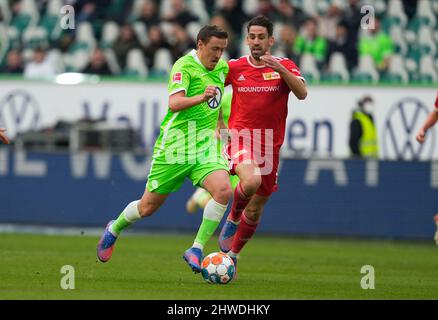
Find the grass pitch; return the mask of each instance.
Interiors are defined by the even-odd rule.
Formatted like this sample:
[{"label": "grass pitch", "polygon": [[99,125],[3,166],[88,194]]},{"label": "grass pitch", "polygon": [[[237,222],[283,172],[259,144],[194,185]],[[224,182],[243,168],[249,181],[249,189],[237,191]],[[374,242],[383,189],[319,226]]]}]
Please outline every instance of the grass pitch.
[{"label": "grass pitch", "polygon": [[[438,299],[438,248],[432,243],[414,243],[381,241],[292,239],[257,235],[244,249],[238,264],[238,279],[227,285],[211,285],[206,283],[199,274],[193,274],[182,258],[183,251],[192,244],[193,236],[173,235],[122,236],[118,241],[111,261],[104,264],[97,261],[95,251],[98,238],[89,236],[53,236],[14,234],[0,234],[0,299],[158,299],[162,300],[191,299],[199,300],[208,299],[408,299]],[[63,290],[60,285],[63,275],[60,268],[65,265],[73,265],[75,273],[75,290]],[[375,289],[362,290],[360,283],[365,274],[360,272],[363,265],[372,265],[375,271]],[[217,238],[210,241],[205,253],[217,251]]]}]

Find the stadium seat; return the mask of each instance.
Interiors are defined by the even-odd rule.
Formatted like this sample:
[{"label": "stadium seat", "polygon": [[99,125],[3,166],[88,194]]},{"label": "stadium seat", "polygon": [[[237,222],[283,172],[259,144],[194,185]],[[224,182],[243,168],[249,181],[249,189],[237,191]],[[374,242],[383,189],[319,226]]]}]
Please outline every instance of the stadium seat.
[{"label": "stadium seat", "polygon": [[417,16],[419,20],[422,25],[426,25],[432,28],[434,28],[436,24],[436,16],[433,11],[432,5],[432,1],[425,0],[421,0],[417,2]]},{"label": "stadium seat", "polygon": [[325,15],[327,11],[331,4],[331,1],[329,0],[319,0],[321,1],[317,1],[316,5],[316,9],[319,15],[321,16]]},{"label": "stadium seat", "polygon": [[46,29],[50,40],[55,40],[59,38],[62,32],[62,29],[60,25],[60,12],[63,5],[63,0],[49,0],[47,6],[46,13],[41,19],[39,25]]},{"label": "stadium seat", "polygon": [[149,42],[148,34],[147,33],[147,29],[144,23],[140,22],[135,22],[131,24],[137,37],[140,42],[143,46],[147,46]]},{"label": "stadium seat", "polygon": [[171,0],[163,0],[161,1],[160,1],[158,6],[159,16],[161,17],[165,16],[167,12],[171,12],[172,11],[171,4]]},{"label": "stadium seat", "polygon": [[387,17],[391,24],[398,24],[404,27],[406,27],[408,19],[405,13],[403,4],[401,0],[392,0],[388,2],[387,11]]},{"label": "stadium seat", "polygon": [[126,65],[124,72],[125,75],[147,77],[148,73],[148,69],[146,63],[145,63],[143,54],[141,50],[139,49],[133,49],[128,52],[127,58]]},{"label": "stadium seat", "polygon": [[200,23],[193,21],[189,23],[188,23],[185,29],[192,40],[196,42],[197,36],[202,26]]},{"label": "stadium seat", "polygon": [[69,51],[70,53],[79,50],[84,50],[90,53],[95,49],[96,45],[96,40],[94,36],[93,31],[92,25],[88,22],[81,22],[77,28],[76,39],[72,46],[70,47]]},{"label": "stadium seat", "polygon": [[405,68],[405,64],[403,56],[402,56],[398,54],[394,54],[390,59],[388,70],[388,74],[386,80],[390,81],[391,82],[397,82],[408,83],[409,81],[409,77],[406,69]]},{"label": "stadium seat", "polygon": [[0,46],[0,66],[2,66],[4,62],[5,58],[9,48],[9,41],[7,33],[7,27],[2,23],[0,23],[0,44],[3,44],[1,45]]},{"label": "stadium seat", "polygon": [[5,26],[9,25],[11,18],[11,14],[8,3],[8,0],[0,0],[0,11],[3,21],[2,21],[5,25]]},{"label": "stadium seat", "polygon": [[103,26],[102,34],[101,38],[100,45],[103,48],[110,48],[117,39],[119,35],[120,30],[119,26],[116,22],[112,21],[107,21]]},{"label": "stadium seat", "polygon": [[37,8],[36,4],[34,0],[21,0],[21,9],[19,14],[12,19],[11,24],[12,26],[16,27],[21,35],[27,27],[32,26],[36,26],[39,20],[39,12]]},{"label": "stadium seat", "polygon": [[[257,0],[243,0],[242,7],[243,11],[249,16],[253,16],[257,13],[259,6],[259,1]],[[219,2],[221,1],[217,1],[215,2]]]},{"label": "stadium seat", "polygon": [[174,35],[173,33],[174,27],[172,23],[166,22],[164,21],[159,24],[159,26],[160,28],[163,33],[164,36],[171,41],[174,39]]},{"label": "stadium seat", "polygon": [[328,66],[328,74],[327,74],[329,78],[328,80],[334,80],[344,82],[348,82],[350,78],[350,76],[347,67],[345,57],[342,53],[338,52],[335,52],[335,53],[331,55]]},{"label": "stadium seat", "polygon": [[169,50],[164,48],[161,48],[155,53],[154,62],[153,68],[155,73],[162,74],[168,74],[172,68],[173,60],[172,56]]},{"label": "stadium seat", "polygon": [[46,48],[49,46],[48,39],[47,31],[45,28],[41,27],[37,27],[29,26],[24,32],[22,36],[22,41],[25,49],[26,48],[35,48],[39,46]]},{"label": "stadium seat", "polygon": [[199,18],[199,22],[202,26],[208,23],[210,17],[209,16],[205,8],[205,5],[203,0],[189,0],[186,7],[190,8],[191,12],[196,16]]},{"label": "stadium seat", "polygon": [[375,13],[379,16],[385,15],[385,11],[387,10],[387,1],[383,0],[374,0],[370,1],[367,1],[367,5],[368,3],[375,9]]},{"label": "stadium seat", "polygon": [[132,9],[130,15],[130,19],[134,20],[138,19],[140,11],[141,12],[142,12],[142,8],[146,2],[148,0],[134,0],[132,7]]},{"label": "stadium seat", "polygon": [[111,48],[107,48],[103,50],[104,55],[108,64],[109,69],[111,70],[112,74],[117,75],[121,73],[121,69],[117,61],[117,59],[114,52]]},{"label": "stadium seat", "polygon": [[302,10],[310,16],[316,16],[317,14],[317,8],[316,4],[317,0],[306,0],[302,2]]},{"label": "stadium seat", "polygon": [[435,55],[437,51],[437,49],[432,30],[430,27],[426,26],[421,26],[418,35],[418,42],[420,49],[420,51],[422,55],[426,54]]},{"label": "stadium seat", "polygon": [[408,47],[404,36],[405,31],[404,30],[400,25],[393,25],[391,28],[389,33],[395,45],[396,50],[396,53],[402,54],[403,56],[407,55],[408,51]]},{"label": "stadium seat", "polygon": [[432,10],[437,16],[438,14],[438,1],[434,0],[431,5],[432,6]]},{"label": "stadium seat", "polygon": [[64,54],[63,61],[66,71],[71,72],[81,72],[87,65],[89,61],[90,57],[90,53],[85,50],[78,50],[74,52],[69,54]]},{"label": "stadium seat", "polygon": [[422,80],[426,80],[423,82],[434,82],[438,81],[437,71],[434,63],[434,59],[431,55],[421,56],[420,63],[419,71],[421,79]]},{"label": "stadium seat", "polygon": [[309,78],[317,82],[320,80],[320,73],[317,66],[314,56],[310,54],[303,54],[300,60],[300,69],[303,75],[306,74],[307,76],[308,77],[304,76],[307,80]]},{"label": "stadium seat", "polygon": [[21,47],[20,34],[19,30],[16,27],[12,26],[7,26],[9,27],[5,27],[6,31],[7,38],[8,42],[8,47],[11,48],[18,49]]},{"label": "stadium seat", "polygon": [[379,75],[376,69],[373,58],[369,55],[364,55],[359,57],[359,61],[357,69],[354,73],[354,75],[353,79],[358,82],[378,82],[379,80]]},{"label": "stadium seat", "polygon": [[275,39],[280,39],[280,37],[281,31],[284,25],[283,23],[279,22],[275,22],[274,25],[273,31],[273,35]]}]

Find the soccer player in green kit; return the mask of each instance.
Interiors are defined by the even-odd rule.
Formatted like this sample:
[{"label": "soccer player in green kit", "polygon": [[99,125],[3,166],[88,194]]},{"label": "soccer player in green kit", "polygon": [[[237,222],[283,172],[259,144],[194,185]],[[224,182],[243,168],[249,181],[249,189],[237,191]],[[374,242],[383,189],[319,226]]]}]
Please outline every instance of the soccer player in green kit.
[{"label": "soccer player in green kit", "polygon": [[[186,204],[186,211],[191,214],[195,212],[200,209],[204,209],[207,204],[210,200],[211,196],[209,192],[201,187],[196,189],[196,190],[188,200]],[[230,115],[231,109],[232,91],[228,91],[223,97],[221,103],[221,108],[220,112],[222,117],[223,123],[228,127],[228,122]],[[233,191],[239,182],[239,177],[236,175],[230,175],[230,181]],[[222,141],[218,141],[220,142],[220,149],[222,149],[223,145]],[[218,130],[225,129],[218,126]]]},{"label": "soccer player in green kit", "polygon": [[115,242],[122,230],[141,218],[151,216],[165,201],[169,193],[179,190],[187,176],[194,184],[208,190],[212,197],[205,207],[202,221],[192,247],[184,253],[183,258],[194,272],[200,272],[204,246],[216,230],[226,210],[232,194],[227,163],[218,150],[215,132],[217,125],[221,100],[224,90],[224,84],[229,68],[221,56],[227,45],[228,34],[217,26],[205,26],[199,32],[197,38],[197,48],[176,61],[171,71],[168,88],[169,94],[169,109],[161,125],[160,134],[155,144],[146,189],[141,199],[128,204],[117,219],[109,222],[97,246],[97,255],[100,261],[105,262],[111,258]]}]

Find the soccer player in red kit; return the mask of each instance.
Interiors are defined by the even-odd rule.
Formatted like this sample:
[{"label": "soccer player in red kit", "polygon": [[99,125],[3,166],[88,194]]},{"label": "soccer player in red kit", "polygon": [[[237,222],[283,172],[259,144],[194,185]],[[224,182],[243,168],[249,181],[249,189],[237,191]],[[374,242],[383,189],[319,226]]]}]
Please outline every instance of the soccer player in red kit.
[{"label": "soccer player in red kit", "polygon": [[[424,143],[426,137],[426,133],[429,129],[435,125],[438,120],[438,92],[436,98],[435,103],[435,107],[433,111],[431,111],[417,134],[416,138],[419,143]],[[438,245],[438,214],[434,215],[434,219],[436,226],[436,230],[435,234],[434,239],[437,245]]]},{"label": "soccer player in red kit", "polygon": [[277,191],[277,176],[280,148],[284,140],[289,95],[291,91],[298,99],[302,100],[306,98],[307,92],[304,79],[295,63],[286,58],[277,58],[270,54],[270,48],[274,45],[273,24],[269,19],[263,16],[258,16],[249,21],[247,28],[248,34],[246,39],[250,50],[250,55],[229,61],[230,70],[224,85],[232,85],[233,93],[229,123],[229,142],[224,151],[229,160],[231,174],[237,174],[241,180],[234,192],[234,197],[230,212],[219,236],[219,244],[222,251],[226,253],[237,263],[237,256],[247,242],[254,234],[265,206],[272,192]]}]

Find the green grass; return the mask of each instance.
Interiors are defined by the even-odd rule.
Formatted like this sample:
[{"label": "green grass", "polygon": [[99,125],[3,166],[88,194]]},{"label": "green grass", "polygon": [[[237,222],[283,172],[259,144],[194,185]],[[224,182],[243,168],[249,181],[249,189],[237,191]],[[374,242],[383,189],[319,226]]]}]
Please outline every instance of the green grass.
[{"label": "green grass", "polygon": [[[198,275],[193,274],[180,256],[192,241],[192,236],[174,235],[122,236],[118,241],[112,260],[105,264],[96,262],[95,251],[97,237],[81,236],[54,236],[11,234],[0,234],[0,299],[161,299],[165,300],[184,299],[381,299],[438,299],[438,248],[432,243],[415,243],[380,241],[338,240],[313,240],[257,236],[245,248],[239,261],[239,278],[227,285],[209,285]],[[62,290],[59,284],[63,275],[60,271],[63,265],[72,265],[75,270],[75,290]],[[375,290],[361,290],[360,281],[364,275],[359,272],[363,265],[372,265],[375,270]],[[207,248],[207,253],[217,250],[216,239],[212,239]]]}]

